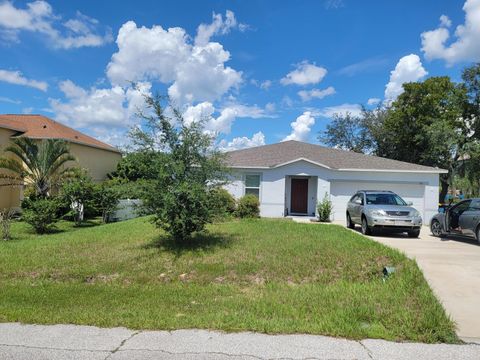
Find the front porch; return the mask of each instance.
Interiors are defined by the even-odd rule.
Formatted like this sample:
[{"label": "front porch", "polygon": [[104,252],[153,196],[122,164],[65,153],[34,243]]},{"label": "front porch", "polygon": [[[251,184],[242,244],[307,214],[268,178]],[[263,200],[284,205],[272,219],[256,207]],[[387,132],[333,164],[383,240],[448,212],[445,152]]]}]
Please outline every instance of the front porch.
[{"label": "front porch", "polygon": [[287,175],[285,178],[285,216],[296,216],[315,217],[316,213],[318,180],[318,176],[309,176]]}]

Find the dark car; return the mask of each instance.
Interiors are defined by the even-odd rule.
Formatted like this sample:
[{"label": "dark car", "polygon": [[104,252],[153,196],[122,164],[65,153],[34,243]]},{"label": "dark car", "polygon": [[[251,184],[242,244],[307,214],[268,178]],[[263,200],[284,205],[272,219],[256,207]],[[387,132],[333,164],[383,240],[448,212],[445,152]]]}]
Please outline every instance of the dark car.
[{"label": "dark car", "polygon": [[480,198],[476,198],[472,199],[467,199],[447,208],[444,212],[436,214],[431,221],[431,231],[434,236],[441,236],[445,234],[455,234],[475,238],[480,242]]}]

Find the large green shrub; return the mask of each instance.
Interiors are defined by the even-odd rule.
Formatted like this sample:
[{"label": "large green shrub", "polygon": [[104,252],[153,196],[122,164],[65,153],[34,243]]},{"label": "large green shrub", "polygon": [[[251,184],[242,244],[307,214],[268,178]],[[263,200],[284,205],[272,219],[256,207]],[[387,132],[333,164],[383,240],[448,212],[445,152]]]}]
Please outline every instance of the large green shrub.
[{"label": "large green shrub", "polygon": [[226,190],[222,188],[215,188],[210,191],[209,198],[209,202],[210,210],[214,219],[217,221],[225,219],[234,214],[236,207],[236,202],[232,195]]},{"label": "large green shrub", "polygon": [[29,206],[23,210],[23,214],[22,217],[25,222],[31,225],[34,229],[36,233],[41,234],[47,233],[53,229],[55,224],[58,219],[57,215],[58,209],[60,204],[58,199],[54,198],[50,198],[46,199],[39,199],[32,201],[28,203]]},{"label": "large green shrub", "polygon": [[[154,151],[164,153],[164,158],[155,169],[155,175],[152,181],[152,187],[143,200],[146,208],[154,213],[155,224],[166,231],[177,244],[191,241],[193,233],[202,231],[207,223],[212,222],[213,218],[210,210],[209,195],[212,187],[218,186],[226,180],[226,169],[224,163],[224,154],[218,151],[214,145],[214,136],[204,131],[205,119],[190,123],[184,120],[181,110],[175,108],[169,103],[164,104],[161,97],[151,97],[145,96],[148,113],[140,115],[145,123],[144,127],[134,129],[131,134],[133,144],[144,151]],[[164,112],[164,105],[170,107],[168,112]]]},{"label": "large green shrub", "polygon": [[260,210],[259,208],[260,204],[257,196],[251,194],[247,194],[239,199],[236,211],[236,215],[241,218],[254,218],[259,217]]},{"label": "large green shrub", "polygon": [[330,218],[332,213],[333,207],[332,203],[329,198],[328,194],[326,193],[322,201],[317,205],[317,209],[319,221],[324,222],[330,222]]}]

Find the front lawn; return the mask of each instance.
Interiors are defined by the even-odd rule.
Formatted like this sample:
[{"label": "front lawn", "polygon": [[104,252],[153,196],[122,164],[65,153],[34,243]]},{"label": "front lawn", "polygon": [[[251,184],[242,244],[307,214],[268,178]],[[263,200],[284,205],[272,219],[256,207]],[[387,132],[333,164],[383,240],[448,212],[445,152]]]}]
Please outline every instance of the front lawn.
[{"label": "front lawn", "polygon": [[[203,245],[179,249],[168,242],[146,217],[119,223],[73,229],[68,223],[62,223],[57,233],[43,236],[33,235],[26,224],[17,223],[13,225],[14,240],[0,243],[0,321],[19,321],[29,323],[63,323],[86,324],[106,327],[121,326],[136,329],[166,329],[203,328],[233,331],[249,330],[270,333],[310,333],[355,338],[377,338],[431,342],[457,342],[454,327],[428,286],[416,264],[398,252],[336,225],[300,224],[285,220],[267,220],[233,221],[209,226],[209,235],[198,239]],[[382,281],[382,268],[387,265],[396,267],[396,273],[386,281]]]}]

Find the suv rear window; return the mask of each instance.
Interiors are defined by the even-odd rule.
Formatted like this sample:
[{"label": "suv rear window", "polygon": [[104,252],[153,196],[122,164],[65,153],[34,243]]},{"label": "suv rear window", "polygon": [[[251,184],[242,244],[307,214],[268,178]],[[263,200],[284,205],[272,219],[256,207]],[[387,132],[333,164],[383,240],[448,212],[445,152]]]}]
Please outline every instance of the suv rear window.
[{"label": "suv rear window", "polygon": [[369,193],[371,194],[366,194],[366,201],[368,205],[399,205],[403,206],[407,203],[399,196],[395,194],[391,193]]}]

